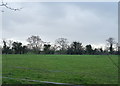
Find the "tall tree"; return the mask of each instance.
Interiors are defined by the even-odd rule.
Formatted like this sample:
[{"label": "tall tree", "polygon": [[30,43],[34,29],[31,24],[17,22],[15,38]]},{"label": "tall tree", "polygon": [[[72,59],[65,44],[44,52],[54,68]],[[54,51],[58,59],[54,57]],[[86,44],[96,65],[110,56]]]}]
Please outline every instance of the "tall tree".
[{"label": "tall tree", "polygon": [[44,53],[46,54],[50,54],[50,49],[51,45],[49,44],[44,44]]},{"label": "tall tree", "polygon": [[12,48],[15,54],[22,54],[22,43],[20,42],[13,42],[12,46],[13,44],[13,47]]},{"label": "tall tree", "polygon": [[23,45],[25,46],[22,46],[22,54],[24,54],[28,52],[28,50],[27,46]]},{"label": "tall tree", "polygon": [[8,52],[7,48],[7,44],[5,40],[3,40],[3,47],[2,52],[3,54],[7,54],[7,50]]},{"label": "tall tree", "polygon": [[8,41],[4,39],[3,42],[3,46],[2,53],[5,54],[11,54],[12,53],[12,49],[11,48],[8,44]]},{"label": "tall tree", "polygon": [[12,47],[12,43],[15,41],[11,40],[7,40],[6,43],[7,41],[8,48],[9,46],[11,50]]},{"label": "tall tree", "polygon": [[83,49],[82,44],[83,43],[77,42],[76,41],[72,43],[71,46],[73,53],[74,54],[82,54],[83,53]]},{"label": "tall tree", "polygon": [[93,54],[93,50],[91,45],[86,45],[86,53],[89,54]]},{"label": "tall tree", "polygon": [[29,41],[29,46],[36,52],[34,53],[39,53],[41,51],[43,43],[44,43],[39,36],[32,36],[28,38],[27,41],[28,43]]},{"label": "tall tree", "polygon": [[56,42],[55,40],[56,44],[57,44],[61,46],[61,50],[66,50],[68,46],[68,40],[65,38],[58,38],[57,40],[56,38]]},{"label": "tall tree", "polygon": [[109,44],[109,48],[111,55],[113,52],[113,44],[115,43],[114,38],[111,37],[106,40]]}]

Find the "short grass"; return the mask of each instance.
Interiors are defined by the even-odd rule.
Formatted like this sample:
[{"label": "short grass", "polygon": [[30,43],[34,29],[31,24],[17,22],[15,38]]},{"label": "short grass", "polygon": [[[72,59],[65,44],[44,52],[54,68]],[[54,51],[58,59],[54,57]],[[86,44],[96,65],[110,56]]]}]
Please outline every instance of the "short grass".
[{"label": "short grass", "polygon": [[[3,55],[3,61],[2,59],[3,65],[3,77],[17,78],[21,79],[36,80],[54,82],[66,83],[77,84],[117,84],[118,80],[118,69],[114,66],[110,60],[109,60],[107,55]],[[3,83],[13,84],[17,83],[18,84],[37,84],[39,83],[26,81],[18,80],[14,80],[3,78]],[[113,59],[116,64],[118,64],[118,56],[116,55],[111,55],[110,57]]]}]

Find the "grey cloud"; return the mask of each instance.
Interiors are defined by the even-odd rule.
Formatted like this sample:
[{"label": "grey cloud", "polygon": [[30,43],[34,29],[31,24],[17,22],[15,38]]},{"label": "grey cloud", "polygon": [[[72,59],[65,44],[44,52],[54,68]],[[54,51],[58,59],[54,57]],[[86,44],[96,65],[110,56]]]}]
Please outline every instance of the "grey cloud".
[{"label": "grey cloud", "polygon": [[113,37],[117,40],[118,35],[117,32],[118,31],[117,26],[117,4],[115,3],[96,3],[92,2],[88,3],[78,2],[80,3],[54,3],[50,2],[52,3],[23,3],[18,6],[20,6],[24,7],[24,9],[18,12],[10,12],[12,11],[6,9],[3,18],[3,23],[4,28],[3,29],[4,37],[7,38],[12,38],[20,40],[25,40],[31,35],[39,35],[43,40],[47,41],[54,42],[54,40],[60,37],[64,37],[68,38],[71,42],[76,40],[87,44],[89,43],[98,44],[103,44],[108,37]]}]

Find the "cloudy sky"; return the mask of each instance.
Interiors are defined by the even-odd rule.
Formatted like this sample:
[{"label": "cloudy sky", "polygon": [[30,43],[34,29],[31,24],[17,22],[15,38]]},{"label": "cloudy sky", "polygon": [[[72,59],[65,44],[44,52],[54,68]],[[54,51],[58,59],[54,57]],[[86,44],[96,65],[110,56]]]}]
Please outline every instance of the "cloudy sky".
[{"label": "cloudy sky", "polygon": [[101,46],[106,44],[106,39],[110,38],[108,37],[113,37],[117,42],[118,36],[118,3],[116,2],[23,2],[21,3],[9,3],[10,6],[20,8],[18,7],[23,7],[22,11],[17,11],[15,12],[5,8],[3,8],[4,10],[2,18],[3,26],[2,33],[3,31],[3,38],[17,40],[26,43],[26,39],[32,35],[38,35],[44,41],[54,43],[55,39],[63,37],[63,38],[67,38],[69,42],[76,41],[82,42],[84,45],[88,44],[92,44],[96,45]]}]

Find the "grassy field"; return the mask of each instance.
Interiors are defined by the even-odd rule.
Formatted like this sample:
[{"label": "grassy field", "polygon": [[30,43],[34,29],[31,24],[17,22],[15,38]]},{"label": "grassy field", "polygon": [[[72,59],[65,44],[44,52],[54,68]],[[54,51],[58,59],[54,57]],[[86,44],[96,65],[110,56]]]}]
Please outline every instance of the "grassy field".
[{"label": "grassy field", "polygon": [[[28,80],[37,80],[42,81],[57,82],[61,83],[80,84],[117,84],[118,78],[118,69],[112,64],[107,55],[3,55],[3,83],[9,83],[16,84],[14,83],[21,84],[39,84],[39,82],[25,81]],[[109,56],[114,60],[114,62],[118,64],[118,56],[113,55]],[[8,79],[10,78],[16,78],[14,79]],[[25,80],[19,80],[21,79],[27,79]],[[8,77],[9,78],[4,78],[4,77]]]}]

